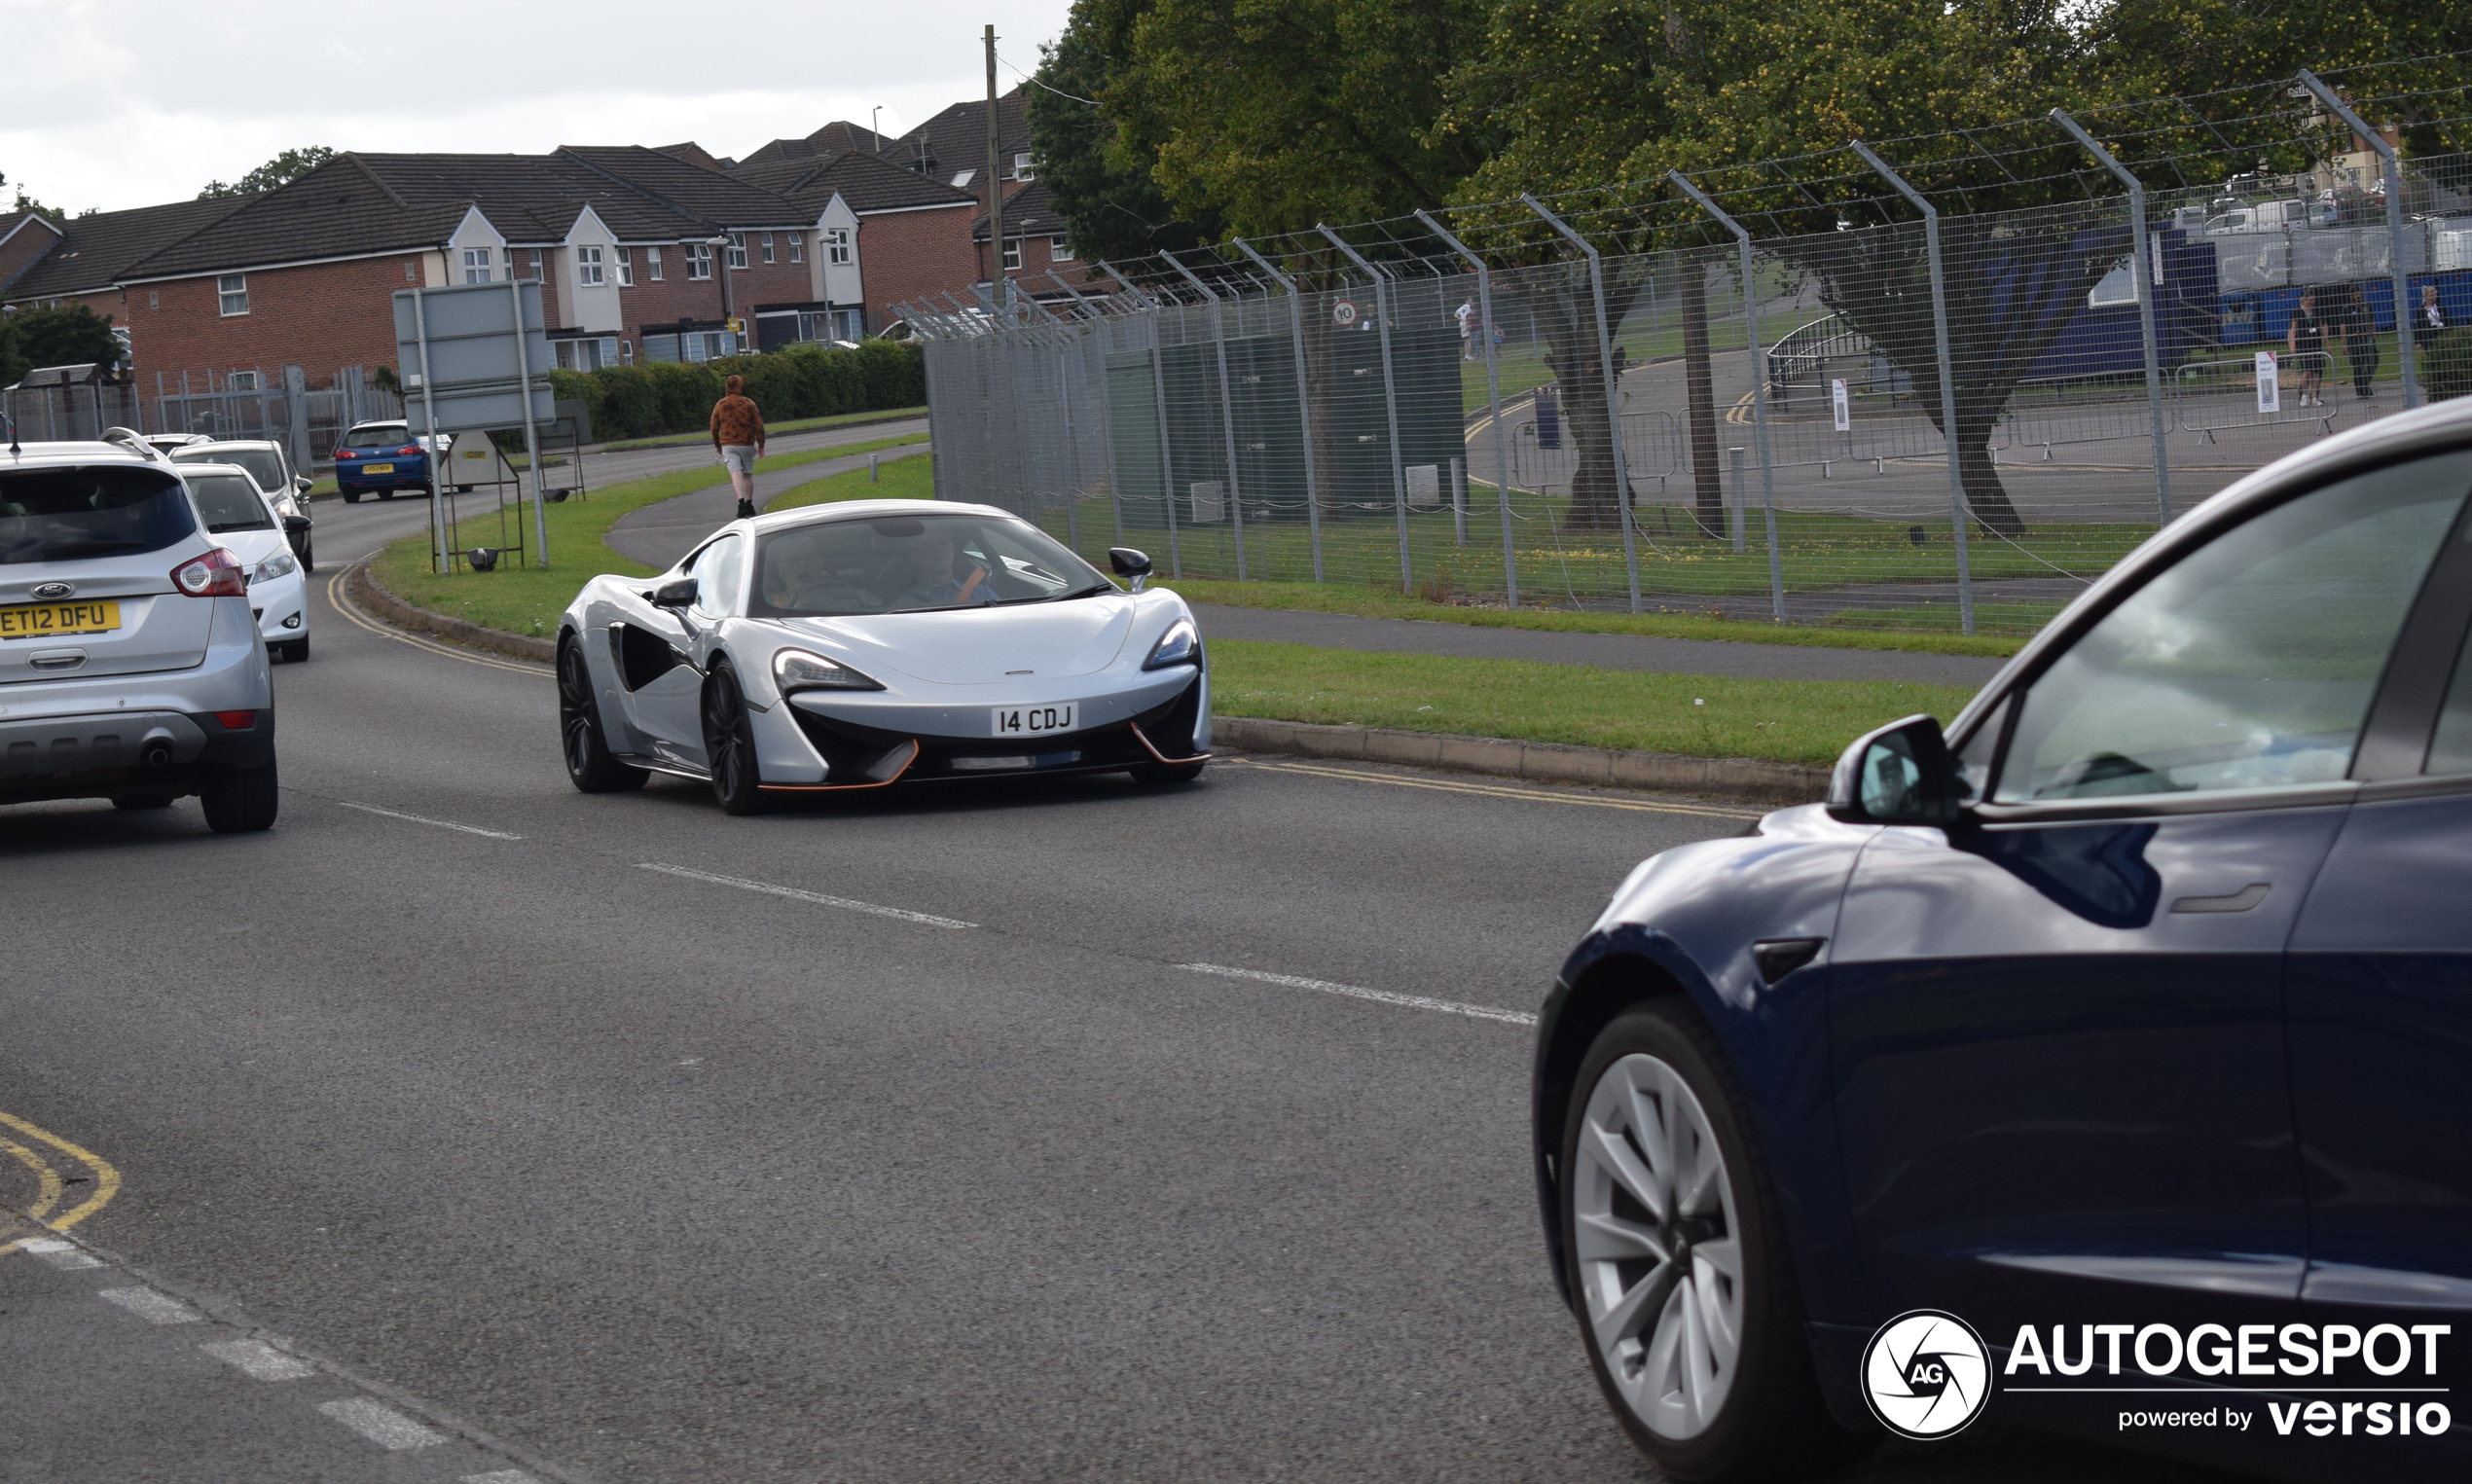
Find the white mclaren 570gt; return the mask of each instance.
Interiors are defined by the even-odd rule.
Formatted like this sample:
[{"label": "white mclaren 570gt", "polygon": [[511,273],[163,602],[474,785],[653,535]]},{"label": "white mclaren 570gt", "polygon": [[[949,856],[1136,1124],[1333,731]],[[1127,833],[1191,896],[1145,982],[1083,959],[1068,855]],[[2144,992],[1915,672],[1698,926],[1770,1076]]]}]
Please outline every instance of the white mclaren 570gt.
[{"label": "white mclaren 570gt", "polygon": [[596,577],[562,616],[556,657],[564,762],[572,781],[587,793],[638,787],[652,771],[708,780],[725,811],[743,814],[781,795],[1019,775],[1122,771],[1153,784],[1191,781],[1209,759],[1207,654],[1189,608],[1171,591],[1143,591],[1149,559],[1129,547],[1109,554],[1130,593],[1025,520],[998,508],[945,501],[869,500],[810,507],[730,523],[658,578]]}]

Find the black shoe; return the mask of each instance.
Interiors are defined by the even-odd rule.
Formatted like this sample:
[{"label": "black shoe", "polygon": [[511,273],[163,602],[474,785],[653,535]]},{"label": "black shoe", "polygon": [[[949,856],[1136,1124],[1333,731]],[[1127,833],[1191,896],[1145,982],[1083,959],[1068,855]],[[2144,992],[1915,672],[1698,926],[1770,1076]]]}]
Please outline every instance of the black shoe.
[{"label": "black shoe", "polygon": [[737,502],[736,519],[752,519],[757,513],[754,505],[751,499],[742,498]]}]

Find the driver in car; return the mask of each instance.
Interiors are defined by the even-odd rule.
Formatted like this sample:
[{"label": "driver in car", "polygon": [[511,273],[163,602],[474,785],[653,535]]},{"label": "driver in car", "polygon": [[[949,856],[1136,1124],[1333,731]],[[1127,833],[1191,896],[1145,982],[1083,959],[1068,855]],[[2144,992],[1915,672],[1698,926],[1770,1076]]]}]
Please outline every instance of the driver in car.
[{"label": "driver in car", "polygon": [[966,551],[968,528],[963,522],[947,519],[929,521],[910,555],[913,582],[893,605],[899,609],[923,609],[961,606],[998,601],[998,596],[989,582],[989,566]]}]

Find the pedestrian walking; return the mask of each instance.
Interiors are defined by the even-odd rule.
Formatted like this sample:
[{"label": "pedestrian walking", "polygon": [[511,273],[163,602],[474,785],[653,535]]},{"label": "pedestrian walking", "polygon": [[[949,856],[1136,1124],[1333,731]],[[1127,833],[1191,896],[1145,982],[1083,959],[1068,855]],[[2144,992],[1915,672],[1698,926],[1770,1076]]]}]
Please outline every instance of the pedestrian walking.
[{"label": "pedestrian walking", "polygon": [[1458,328],[1463,349],[1463,360],[1475,360],[1474,324],[1477,312],[1472,299],[1464,302],[1455,312]]},{"label": "pedestrian walking", "polygon": [[756,403],[743,394],[744,379],[734,374],[725,380],[725,396],[714,405],[709,424],[715,450],[728,473],[737,497],[736,518],[748,519],[757,513],[752,499],[754,463],[762,456],[767,431]]},{"label": "pedestrian walking", "polygon": [[2299,404],[2304,407],[2325,405],[2320,391],[2322,374],[2326,358],[2324,347],[2326,328],[2316,312],[2316,291],[2312,288],[2304,291],[2287,326],[2287,359],[2289,367],[2298,377]]},{"label": "pedestrian walking", "polygon": [[2414,317],[2414,336],[2417,349],[2426,353],[2443,331],[2453,327],[2452,317],[2441,303],[2437,284],[2431,283],[2421,285],[2419,306]]}]

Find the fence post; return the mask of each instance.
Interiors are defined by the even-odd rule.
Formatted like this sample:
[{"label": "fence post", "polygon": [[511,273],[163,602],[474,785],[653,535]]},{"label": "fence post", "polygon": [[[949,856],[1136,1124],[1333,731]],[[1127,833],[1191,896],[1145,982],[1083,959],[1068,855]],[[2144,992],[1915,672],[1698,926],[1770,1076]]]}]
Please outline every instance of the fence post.
[{"label": "fence post", "polygon": [[1972,636],[1976,631],[1971,582],[1967,523],[1968,513],[1958,452],[1951,350],[1945,291],[1939,213],[1932,203],[1895,172],[1865,143],[1856,139],[1849,144],[1861,159],[1924,214],[1927,238],[1927,253],[1946,463],[1950,488],[1962,633]]},{"label": "fence post", "polygon": [[1232,400],[1232,386],[1227,365],[1220,296],[1173,256],[1173,252],[1162,249],[1159,255],[1211,300],[1216,361],[1221,393],[1223,429],[1226,451],[1228,506],[1237,552],[1236,575],[1239,581],[1248,580],[1248,574]]},{"label": "fence post", "polygon": [[1382,367],[1391,456],[1390,467],[1394,488],[1402,596],[1413,594],[1406,499],[1390,335],[1390,308],[1386,291],[1388,276],[1365,260],[1326,225],[1317,224],[1317,230],[1373,280],[1376,303],[1376,324]]},{"label": "fence post", "polygon": [[[1479,306],[1479,330],[1484,343],[1491,420],[1497,455],[1497,496],[1503,532],[1507,604],[1514,611],[1519,606],[1512,518],[1509,498],[1510,474],[1500,396],[1498,362],[1490,299],[1490,275],[1488,266],[1421,207],[1415,214],[1430,231],[1473,267],[1477,279]],[[1464,545],[1465,535],[1463,514],[1461,534]]]},{"label": "fence post", "polygon": [[1151,314],[1150,356],[1153,372],[1155,407],[1160,450],[1164,515],[1171,547],[1171,577],[1181,579],[1181,551],[1174,491],[1174,478],[1163,374],[1164,330],[1156,300],[1140,289],[1110,265],[1103,262],[1099,265],[1141,303],[1150,306]]},{"label": "fence post", "polygon": [[1615,472],[1617,503],[1628,580],[1630,612],[1643,612],[1640,578],[1628,478],[1620,426],[1620,393],[1612,359],[1612,327],[1608,322],[1600,253],[1530,195],[1522,194],[1520,199],[1561,235],[1584,253],[1588,261],[1609,419],[1609,438]]},{"label": "fence post", "polygon": [[2385,208],[2390,240],[2390,267],[2400,372],[2407,410],[2421,404],[2412,329],[2412,307],[2408,305],[2409,277],[2404,251],[2402,183],[2398,154],[2394,146],[2376,131],[2310,70],[2303,68],[2297,79],[2381,158],[2385,187]]},{"label": "fence post", "polygon": [[2141,182],[2064,111],[2054,107],[2048,116],[2128,188],[2132,227],[2133,282],[2140,306],[2140,325],[2153,440],[2159,525],[2167,525],[2172,518],[2164,414],[2163,405],[2156,287],[2150,256],[2146,199]]},{"label": "fence post", "polygon": [[[1746,321],[1746,352],[1750,360],[1755,439],[1760,456],[1771,589],[1773,622],[1786,622],[1781,554],[1773,482],[1772,447],[1766,413],[1766,359],[1758,326],[1754,251],[1750,233],[1678,171],[1669,171],[1668,178],[1737,239]],[[1735,525],[1735,550],[1741,550],[1740,525]],[[1740,482],[1737,464],[1737,489]]]},{"label": "fence post", "polygon": [[1300,291],[1295,280],[1276,268],[1239,237],[1230,237],[1231,242],[1281,284],[1290,297],[1305,489],[1314,583],[1324,582],[1324,557],[1319,519],[1318,489],[1311,425],[1307,353],[1305,347]]},{"label": "fence post", "polygon": [[435,550],[436,571],[442,574],[450,571],[450,540],[445,519],[443,497],[434,442],[437,435],[433,391],[425,328],[425,289],[415,289],[416,330],[420,390],[424,412],[424,437],[430,441],[425,450],[424,464],[428,477]]}]

